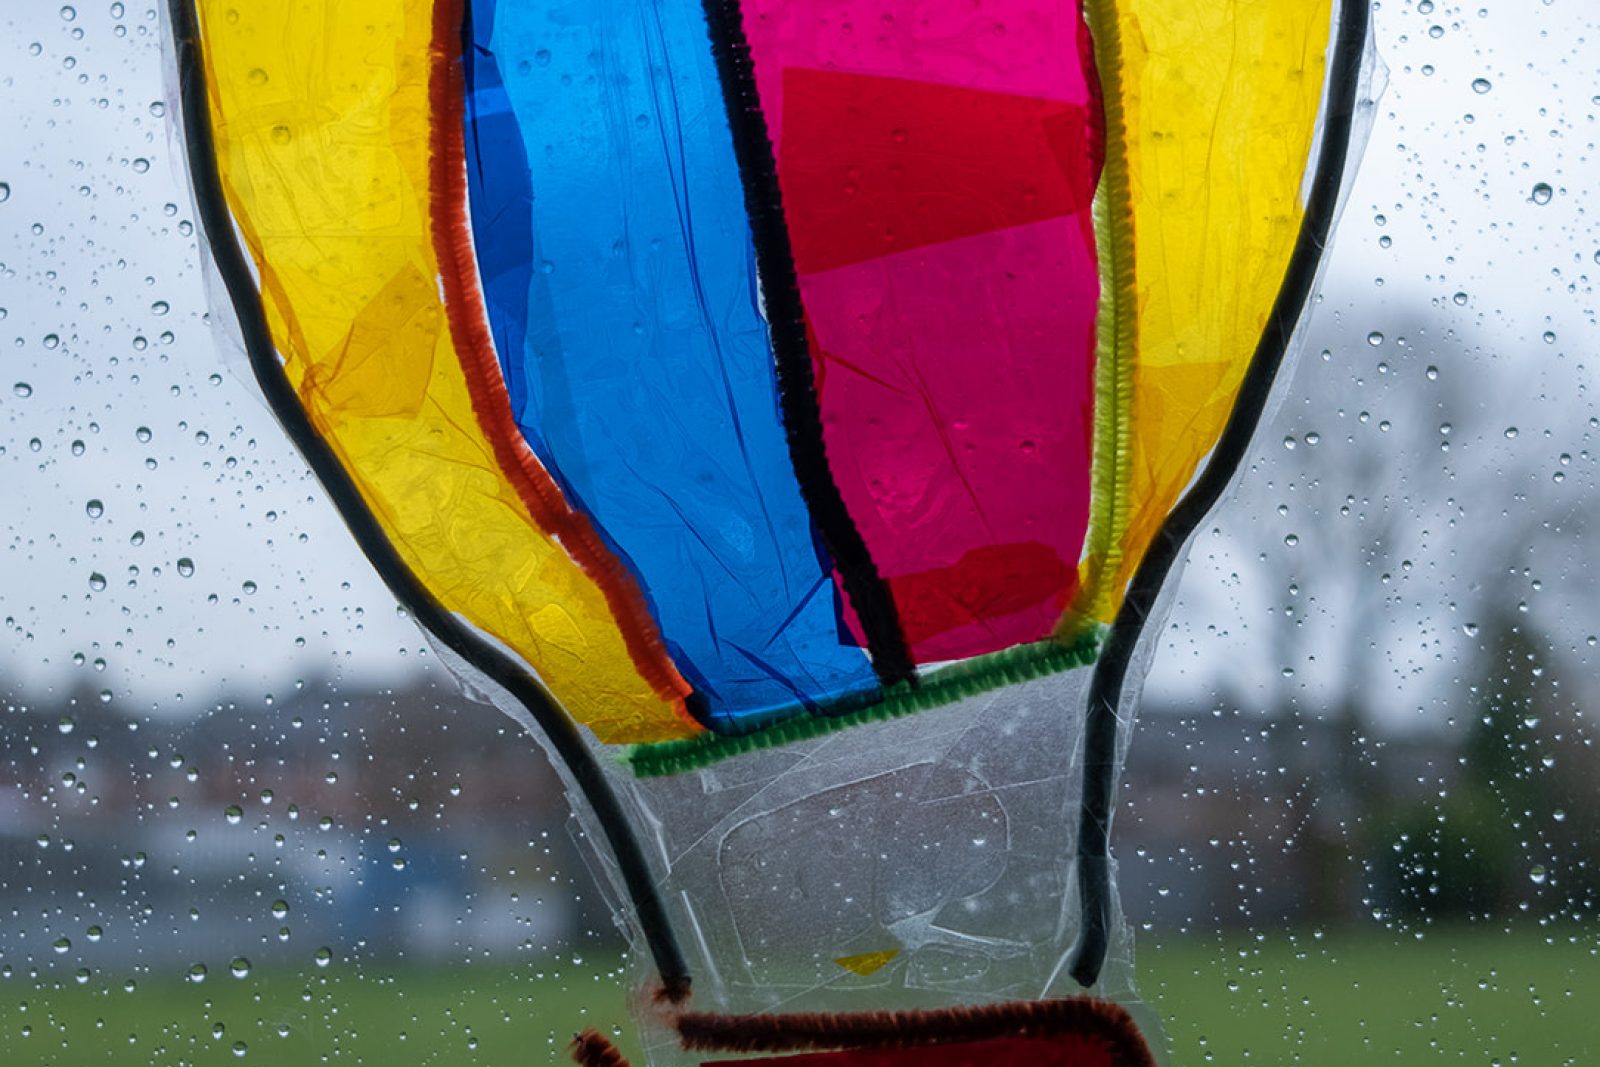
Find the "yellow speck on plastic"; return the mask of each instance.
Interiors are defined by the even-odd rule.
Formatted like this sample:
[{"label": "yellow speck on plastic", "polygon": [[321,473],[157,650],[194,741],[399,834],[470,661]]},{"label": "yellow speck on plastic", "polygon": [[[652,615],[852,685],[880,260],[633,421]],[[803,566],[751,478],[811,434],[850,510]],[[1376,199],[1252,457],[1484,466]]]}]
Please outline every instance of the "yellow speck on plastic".
[{"label": "yellow speck on plastic", "polygon": [[900,950],[896,948],[875,952],[839,957],[832,960],[841,968],[861,976],[869,976],[880,970],[899,955]]},{"label": "yellow speck on plastic", "polygon": [[288,377],[318,433],[330,445],[403,560],[441,603],[524,657],[571,715],[606,741],[662,741],[698,733],[639,675],[601,590],[536,523],[497,463],[476,415],[446,319],[429,225],[429,90],[432,5],[428,0],[202,0],[199,9],[219,170],[227,200],[260,275],[266,320]]},{"label": "yellow speck on plastic", "polygon": [[1288,264],[1302,216],[1301,194],[1313,142],[1331,32],[1331,0],[1214,0],[1205,4],[1164,0],[1086,0],[1105,97],[1107,161],[1096,209],[1103,286],[1097,378],[1097,429],[1091,528],[1080,573],[1082,596],[1063,623],[1063,634],[1079,628],[1083,617],[1112,622],[1130,578],[1164,520],[1223,431]]}]

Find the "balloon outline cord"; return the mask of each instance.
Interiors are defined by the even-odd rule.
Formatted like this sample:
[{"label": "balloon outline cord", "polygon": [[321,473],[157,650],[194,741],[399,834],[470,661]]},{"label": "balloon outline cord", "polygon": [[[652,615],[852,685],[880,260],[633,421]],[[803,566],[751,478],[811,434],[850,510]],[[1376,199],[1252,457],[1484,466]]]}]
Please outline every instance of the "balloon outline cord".
[{"label": "balloon outline cord", "polygon": [[1326,248],[1344,179],[1370,20],[1367,0],[1341,0],[1332,58],[1328,110],[1306,209],[1281,286],[1240,387],[1239,398],[1204,472],[1167,518],[1133,576],[1092,679],[1085,722],[1084,769],[1077,849],[1080,922],[1079,938],[1070,953],[1069,972],[1080,985],[1088,989],[1098,980],[1110,945],[1111,903],[1108,840],[1114,800],[1119,705],[1132,657],[1162,585],[1189,538],[1224,493],[1244,459],[1313,286],[1321,257]]},{"label": "balloon outline cord", "polygon": [[884,687],[916,682],[916,672],[895,602],[846,506],[828,459],[812,354],[812,338],[802,302],[778,178],[774,151],[756,87],[754,66],[744,28],[740,0],[702,0],[741,180],[779,384],[779,402],[794,468],[804,500],[841,577],[844,590],[864,630],[871,662]]}]

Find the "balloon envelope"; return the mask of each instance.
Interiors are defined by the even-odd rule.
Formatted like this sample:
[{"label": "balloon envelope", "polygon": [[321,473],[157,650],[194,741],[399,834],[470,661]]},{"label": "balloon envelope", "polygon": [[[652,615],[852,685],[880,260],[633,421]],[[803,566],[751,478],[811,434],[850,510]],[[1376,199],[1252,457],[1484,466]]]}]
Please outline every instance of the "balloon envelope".
[{"label": "balloon envelope", "polygon": [[1330,3],[1196,5],[1147,0],[1087,5],[932,0],[567,3],[553,0],[302,0],[261,6],[197,0],[216,174],[258,280],[264,319],[296,403],[355,488],[355,498],[429,598],[526,666],[569,715],[605,742],[634,743],[641,774],[677,770],[751,747],[933,704],[1091,661],[1138,563],[1225,424],[1292,254],[1322,92]]}]

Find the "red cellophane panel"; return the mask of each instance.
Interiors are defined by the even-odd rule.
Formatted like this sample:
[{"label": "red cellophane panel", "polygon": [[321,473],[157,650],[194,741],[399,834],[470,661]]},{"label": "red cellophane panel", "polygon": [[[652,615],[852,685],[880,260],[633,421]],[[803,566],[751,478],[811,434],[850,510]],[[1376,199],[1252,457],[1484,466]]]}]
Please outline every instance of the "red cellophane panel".
[{"label": "red cellophane panel", "polygon": [[[1098,95],[1082,20],[1065,5],[1043,15],[1005,2],[978,7],[962,0],[887,0],[786,5],[778,0],[746,0],[745,25],[775,158],[807,322],[829,461],[844,501],[894,599],[915,660],[926,663],[986,653],[1049,635],[1072,593],[1089,510],[1097,266],[1089,212],[1102,160]],[[991,57],[944,42],[974,39],[973,18],[1009,40]]]}]

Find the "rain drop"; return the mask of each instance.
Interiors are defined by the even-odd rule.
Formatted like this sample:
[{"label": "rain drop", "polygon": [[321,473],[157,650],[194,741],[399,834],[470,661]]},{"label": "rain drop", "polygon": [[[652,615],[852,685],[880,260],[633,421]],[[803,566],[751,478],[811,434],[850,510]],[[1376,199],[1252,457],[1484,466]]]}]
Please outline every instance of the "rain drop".
[{"label": "rain drop", "polygon": [[1534,203],[1541,206],[1550,203],[1553,196],[1553,189],[1549,184],[1541,182],[1533,186],[1531,193],[1531,198]]}]

